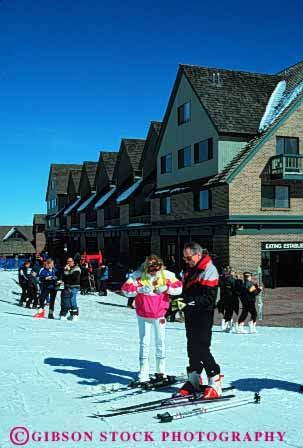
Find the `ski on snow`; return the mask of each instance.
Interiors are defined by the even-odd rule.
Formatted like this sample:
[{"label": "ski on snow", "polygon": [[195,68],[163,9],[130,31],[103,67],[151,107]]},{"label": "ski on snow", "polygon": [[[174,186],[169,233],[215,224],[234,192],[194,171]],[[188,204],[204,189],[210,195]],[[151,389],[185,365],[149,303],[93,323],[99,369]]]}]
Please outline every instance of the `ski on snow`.
[{"label": "ski on snow", "polygon": [[99,418],[103,419],[123,415],[128,415],[135,414],[152,411],[159,410],[167,408],[172,408],[182,406],[192,406],[207,403],[212,403],[221,401],[230,400],[236,396],[232,394],[230,395],[224,395],[220,397],[213,399],[205,399],[201,398],[197,399],[186,399],[186,397],[182,400],[178,400],[169,402],[164,404],[156,404],[138,408],[134,409],[118,411],[113,411],[112,413],[102,414],[96,414],[92,416],[95,418]]},{"label": "ski on snow", "polygon": [[[167,398],[163,398],[158,400],[143,402],[144,403],[136,404],[131,406],[116,408],[111,411],[125,411],[135,409],[143,408],[148,406],[157,405],[162,405],[169,404],[184,400],[188,401],[190,400],[194,400],[199,397],[195,394],[190,394],[186,396],[178,395],[172,396]],[[222,392],[226,392],[234,389],[233,385],[222,389]],[[200,390],[202,391],[206,386],[205,386]]]},{"label": "ski on snow", "polygon": [[[149,382],[141,383],[135,386],[125,386],[98,394],[100,396],[108,396],[111,398],[106,398],[103,400],[98,400],[98,403],[105,403],[113,401],[118,401],[130,397],[143,394],[152,391],[170,388],[170,387],[187,380],[187,375],[182,375],[180,376],[168,376],[164,378],[158,377],[151,379]],[[126,392],[130,391],[131,392],[118,396],[111,397],[111,395],[121,392]],[[89,396],[85,397],[88,398]]]},{"label": "ski on snow", "polygon": [[154,418],[158,419],[160,423],[165,423],[194,416],[205,414],[212,412],[224,411],[224,410],[246,405],[254,403],[259,405],[261,398],[258,393],[255,393],[253,399],[240,399],[237,401],[233,401],[230,403],[224,404],[220,404],[216,406],[207,407],[203,407],[187,410],[189,411],[178,412],[174,414],[167,412],[161,414],[157,414]]}]

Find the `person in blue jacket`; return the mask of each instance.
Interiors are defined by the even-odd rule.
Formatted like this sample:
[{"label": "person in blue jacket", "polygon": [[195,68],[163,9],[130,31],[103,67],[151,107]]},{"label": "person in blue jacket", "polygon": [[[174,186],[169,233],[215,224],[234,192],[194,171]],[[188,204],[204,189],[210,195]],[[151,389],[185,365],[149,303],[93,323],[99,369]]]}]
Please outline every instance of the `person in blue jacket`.
[{"label": "person in blue jacket", "polygon": [[37,318],[44,318],[45,316],[44,305],[45,307],[45,301],[50,294],[49,312],[48,317],[50,319],[54,319],[54,309],[57,291],[57,271],[55,268],[53,260],[49,258],[45,263],[45,267],[39,271],[39,279],[41,287],[41,292],[39,298],[39,309],[37,313],[32,317]]},{"label": "person in blue jacket", "polygon": [[107,285],[109,277],[109,270],[107,265],[103,264],[98,267],[97,272],[99,287],[99,295],[107,296]]}]

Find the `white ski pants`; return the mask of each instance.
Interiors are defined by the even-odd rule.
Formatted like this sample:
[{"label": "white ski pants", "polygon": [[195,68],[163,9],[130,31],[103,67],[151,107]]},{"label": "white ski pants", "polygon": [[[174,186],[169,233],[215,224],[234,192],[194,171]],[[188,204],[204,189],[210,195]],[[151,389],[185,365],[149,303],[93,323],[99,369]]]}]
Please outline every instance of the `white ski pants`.
[{"label": "white ski pants", "polygon": [[137,315],[138,322],[139,336],[139,345],[140,343],[139,352],[139,360],[149,359],[151,332],[152,328],[153,328],[155,340],[156,358],[165,359],[165,332],[166,322],[165,318],[153,319],[143,318]]}]

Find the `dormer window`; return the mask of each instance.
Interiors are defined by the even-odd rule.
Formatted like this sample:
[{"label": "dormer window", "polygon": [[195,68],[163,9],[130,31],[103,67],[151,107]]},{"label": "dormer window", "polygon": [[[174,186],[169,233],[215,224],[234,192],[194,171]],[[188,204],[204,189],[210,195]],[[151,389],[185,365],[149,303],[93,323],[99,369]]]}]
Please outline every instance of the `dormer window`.
[{"label": "dormer window", "polygon": [[177,111],[178,115],[178,124],[179,126],[190,121],[190,102],[187,102],[178,107]]},{"label": "dormer window", "polygon": [[299,138],[293,137],[276,137],[276,154],[278,155],[283,154],[290,155],[294,155],[299,154]]}]

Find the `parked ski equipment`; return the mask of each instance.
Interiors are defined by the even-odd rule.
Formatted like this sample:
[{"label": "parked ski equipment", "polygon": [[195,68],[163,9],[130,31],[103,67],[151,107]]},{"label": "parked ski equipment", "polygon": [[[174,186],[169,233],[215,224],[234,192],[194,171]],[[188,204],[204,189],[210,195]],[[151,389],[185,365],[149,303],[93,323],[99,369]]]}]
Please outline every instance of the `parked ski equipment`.
[{"label": "parked ski equipment", "polygon": [[174,399],[170,400],[164,400],[163,403],[149,404],[148,403],[144,406],[133,409],[116,410],[111,413],[103,414],[96,414],[92,417],[99,418],[106,418],[113,417],[121,415],[126,415],[135,414],[168,408],[172,408],[182,406],[191,406],[198,405],[202,403],[213,403],[215,402],[229,400],[236,396],[232,394],[230,395],[224,395],[220,397],[213,399],[194,398],[184,397],[178,397]]},{"label": "parked ski equipment", "polygon": [[161,414],[157,414],[154,418],[158,419],[160,423],[165,423],[194,416],[229,409],[250,404],[254,403],[259,404],[261,399],[260,395],[256,392],[253,399],[241,399],[237,401],[233,402],[229,404],[220,404],[216,406],[208,407],[201,407],[197,409],[191,409],[187,411],[182,412],[178,412],[174,414],[167,412]]}]

